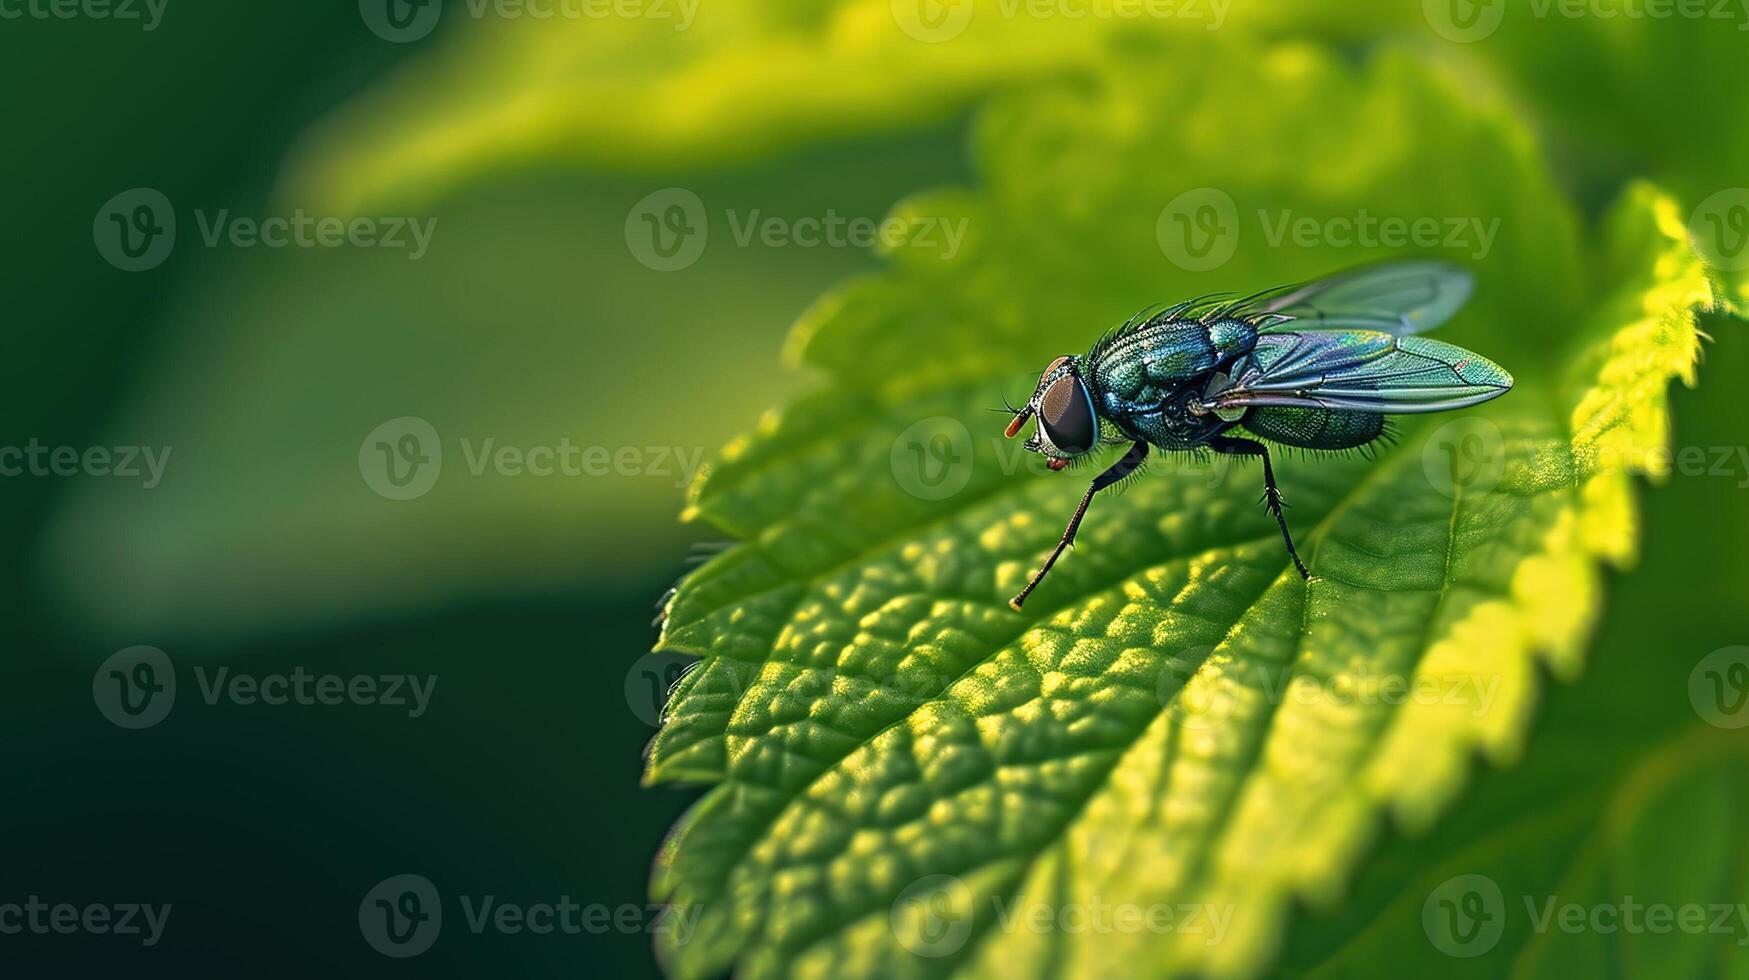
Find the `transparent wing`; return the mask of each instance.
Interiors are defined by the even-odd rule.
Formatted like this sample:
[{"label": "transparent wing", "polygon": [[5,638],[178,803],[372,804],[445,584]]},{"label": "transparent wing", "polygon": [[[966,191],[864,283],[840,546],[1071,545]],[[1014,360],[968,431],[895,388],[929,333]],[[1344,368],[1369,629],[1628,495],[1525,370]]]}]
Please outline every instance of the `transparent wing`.
[{"label": "transparent wing", "polygon": [[1376,330],[1401,337],[1431,330],[1452,317],[1470,296],[1474,280],[1467,270],[1447,262],[1430,260],[1406,260],[1367,266],[1308,283],[1284,288],[1260,298],[1256,310],[1291,319],[1280,326],[1293,331],[1332,329]]},{"label": "transparent wing", "polygon": [[1492,361],[1459,347],[1427,338],[1398,336],[1364,329],[1261,334],[1250,360],[1235,376],[1204,394],[1203,404],[1214,411],[1256,406],[1310,407],[1387,414],[1414,414],[1450,410],[1474,405],[1504,394],[1513,384],[1510,374]]}]

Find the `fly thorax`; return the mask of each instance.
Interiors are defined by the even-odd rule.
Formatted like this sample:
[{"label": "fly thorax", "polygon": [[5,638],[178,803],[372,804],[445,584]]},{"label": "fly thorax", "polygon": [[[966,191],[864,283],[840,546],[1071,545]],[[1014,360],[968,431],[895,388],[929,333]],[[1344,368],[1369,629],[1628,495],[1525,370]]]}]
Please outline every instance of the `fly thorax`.
[{"label": "fly thorax", "polygon": [[1201,399],[1193,399],[1191,406],[1193,413],[1201,415],[1212,414],[1224,422],[1238,422],[1244,415],[1247,409],[1243,406],[1229,407],[1218,407],[1213,404],[1216,394],[1226,390],[1232,386],[1232,378],[1228,372],[1216,372],[1204,389]]}]

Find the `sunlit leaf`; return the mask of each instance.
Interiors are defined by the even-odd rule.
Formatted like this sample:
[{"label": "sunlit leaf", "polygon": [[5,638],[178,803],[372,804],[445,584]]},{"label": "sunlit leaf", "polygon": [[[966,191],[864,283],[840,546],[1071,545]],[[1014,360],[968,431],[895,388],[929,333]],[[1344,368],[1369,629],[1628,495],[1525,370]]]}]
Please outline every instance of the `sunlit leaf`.
[{"label": "sunlit leaf", "polygon": [[[1712,304],[1713,284],[1689,246],[1676,205],[1648,187],[1635,188],[1585,246],[1524,133],[1505,115],[1402,56],[1353,72],[1303,47],[1172,51],[1170,72],[1117,65],[1087,90],[1011,99],[981,120],[979,189],[915,198],[907,213],[967,222],[969,246],[950,260],[904,251],[889,273],[830,295],[800,325],[791,350],[832,379],[827,390],[773,414],[696,487],[690,513],[745,542],[684,581],[670,606],[662,645],[705,661],[677,687],[650,758],[649,779],[716,783],[664,847],[653,890],[698,924],[660,947],[675,972],[852,976],[1009,974],[1026,962],[1062,975],[1185,971],[1248,975],[1267,963],[1291,901],[1332,902],[1384,810],[1411,828],[1428,824],[1462,787],[1472,752],[1504,764],[1520,753],[1542,665],[1573,677],[1601,599],[1598,565],[1634,555],[1633,472],[1654,473],[1669,431],[1663,388],[1689,376],[1697,347],[1693,310]],[[1279,466],[1316,578],[1308,587],[1291,571],[1270,518],[1255,506],[1257,471],[1172,459],[1094,509],[1073,551],[1019,616],[1005,604],[1057,536],[1084,483],[1030,471],[997,436],[1001,418],[983,413],[1052,355],[1085,347],[1099,331],[1145,303],[1224,288],[1259,288],[1389,252],[1336,239],[1330,220],[1374,216],[1500,220],[1494,240],[1439,244],[1479,270],[1475,308],[1442,334],[1495,356],[1520,378],[1519,390],[1464,419],[1416,423],[1380,459],[1288,460]],[[1228,197],[1239,222],[1232,259],[1208,274],[1186,275],[1156,231],[1178,195],[1201,187]],[[1028,929],[1010,914],[1088,902],[1203,909],[1205,927],[1096,932]],[[1318,240],[1304,247],[1265,232],[1283,213],[1314,218]]]}]

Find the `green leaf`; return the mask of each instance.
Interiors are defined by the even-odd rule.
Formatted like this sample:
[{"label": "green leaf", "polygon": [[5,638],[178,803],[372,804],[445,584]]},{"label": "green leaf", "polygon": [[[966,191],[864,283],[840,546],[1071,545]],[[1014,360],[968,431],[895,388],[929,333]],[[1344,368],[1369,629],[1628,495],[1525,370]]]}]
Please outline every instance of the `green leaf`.
[{"label": "green leaf", "polygon": [[[1346,901],[1327,914],[1297,915],[1277,975],[1355,978],[1512,976],[1531,972],[1519,956],[1526,944],[1552,947],[1540,964],[1573,974],[1645,977],[1743,976],[1749,947],[1739,912],[1722,932],[1583,931],[1570,935],[1557,923],[1539,935],[1524,902],[1540,911],[1553,895],[1561,906],[1731,904],[1749,893],[1730,879],[1749,873],[1749,848],[1742,832],[1745,797],[1719,802],[1715,793],[1682,791],[1685,785],[1730,779],[1741,772],[1749,743],[1748,712],[1732,718],[1731,661],[1741,658],[1741,613],[1731,596],[1743,587],[1730,570],[1749,520],[1736,505],[1739,481],[1702,477],[1691,467],[1679,467],[1667,485],[1645,495],[1645,553],[1640,563],[1610,586],[1618,594],[1597,629],[1583,684],[1549,689],[1523,762],[1511,769],[1481,771],[1459,805],[1429,834],[1388,833],[1356,874]],[[1729,445],[1736,438],[1735,395],[1749,371],[1749,339],[1738,330],[1719,330],[1705,353],[1706,384],[1693,392],[1673,392],[1682,445]],[[1500,932],[1448,953],[1450,880],[1467,875],[1486,875],[1501,892]],[[1584,970],[1566,953],[1570,943],[1599,948],[1613,950],[1608,969]],[[1594,872],[1606,868],[1610,886],[1599,894]],[[1656,865],[1641,864],[1647,848],[1656,848]],[[1719,834],[1720,815],[1738,813]],[[1439,918],[1423,923],[1430,902]]]},{"label": "green leaf", "polygon": [[[1358,73],[1304,47],[1257,50],[1182,46],[1140,64],[1117,57],[1096,86],[1011,99],[982,116],[976,148],[982,186],[916,198],[904,212],[966,222],[968,246],[952,257],[905,250],[887,273],[829,295],[798,326],[791,351],[831,379],[823,391],[770,416],[695,487],[689,512],[744,542],[686,579],[671,602],[661,646],[704,659],[675,691],[649,759],[648,780],[715,783],[664,846],[652,889],[697,926],[659,945],[674,972],[848,976],[1107,972],[1252,974],[1268,962],[1290,902],[1332,903],[1384,810],[1411,828],[1428,824],[1462,787],[1472,752],[1509,764],[1521,750],[1542,664],[1572,678],[1600,601],[1599,562],[1630,560],[1635,548],[1631,473],[1654,473],[1669,431],[1664,386],[1692,376],[1695,308],[1711,305],[1713,284],[1687,244],[1674,203],[1646,186],[1633,189],[1586,247],[1525,134],[1506,114],[1406,56],[1388,55]],[[1479,263],[1477,301],[1444,335],[1497,358],[1520,378],[1519,389],[1450,429],[1443,418],[1414,426],[1381,459],[1286,460],[1279,467],[1316,580],[1308,587],[1291,571],[1271,520],[1254,505],[1258,472],[1172,459],[1093,509],[1074,550],[1018,616],[1005,604],[1056,538],[1084,483],[1025,471],[985,412],[1053,355],[1085,347],[1099,331],[1146,303],[1223,288],[1256,289],[1388,253],[1362,244],[1274,242],[1263,227],[1284,213],[1324,221],[1372,216],[1500,219],[1492,246],[1457,243],[1448,254]],[[1163,259],[1155,225],[1178,193],[1205,186],[1231,197],[1241,224],[1232,259],[1208,275],[1187,275]],[[1030,930],[1007,914],[1090,900],[1215,910],[1221,927],[1105,933]],[[1471,434],[1484,441],[1485,479],[1455,479],[1450,456]],[[934,446],[952,462],[939,486],[918,466]]]}]

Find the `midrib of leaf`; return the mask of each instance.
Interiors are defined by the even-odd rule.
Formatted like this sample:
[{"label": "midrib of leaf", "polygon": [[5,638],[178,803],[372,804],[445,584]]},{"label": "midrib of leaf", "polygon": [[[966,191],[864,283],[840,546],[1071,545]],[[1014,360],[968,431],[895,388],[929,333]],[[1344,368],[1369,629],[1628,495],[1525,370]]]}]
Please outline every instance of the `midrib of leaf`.
[{"label": "midrib of leaf", "polygon": [[[934,696],[919,700],[906,711],[859,740],[833,759],[819,763],[816,779],[859,749],[865,748],[893,729],[911,720],[920,708],[942,697],[943,693],[974,674],[976,670],[1043,622],[1048,622],[1085,604],[1087,596],[1082,593],[1033,620],[1018,621],[1016,630],[991,644],[987,653],[969,664]],[[752,845],[770,830],[787,805],[794,801],[813,783],[798,781],[791,787],[760,785],[762,789],[776,790],[782,796],[770,799],[770,812],[765,820],[746,835],[734,861],[716,878],[719,882],[728,880],[742,867]],[[1150,571],[1210,553],[1204,551],[1197,554],[1170,556],[1151,568],[1124,570],[1112,578],[1102,580],[1094,589],[1095,593],[1103,592]],[[1238,552],[1254,547],[1266,547],[1279,538],[1274,533],[1213,550]],[[724,778],[724,788],[735,782],[746,782],[731,775]]]},{"label": "midrib of leaf", "polygon": [[[1137,725],[1131,740],[1110,750],[1112,754],[1100,778],[1090,780],[1086,791],[1049,839],[1037,845],[1030,856],[1020,855],[1024,862],[1013,880],[1008,896],[1011,900],[1039,858],[1060,843],[1062,833],[1077,822],[1086,804],[1104,788],[1111,773],[1138,739],[1147,732],[1165,712],[1171,711],[1182,694],[1182,687],[1158,714]],[[1387,484],[1400,475],[1397,471],[1419,457],[1408,449],[1420,445],[1419,440],[1398,446],[1363,475],[1307,533],[1307,539],[1322,545],[1338,519],[1350,511],[1375,484]],[[1246,757],[1238,761],[1245,778],[1223,798],[1221,814],[1210,822],[1211,827],[1230,829],[1228,818],[1256,777],[1258,756],[1268,744],[1279,702],[1271,702],[1263,727]],[[806,791],[809,783],[800,783],[778,800],[773,800],[768,818],[749,832],[733,863],[717,880],[728,881],[743,869],[752,844],[769,832],[787,805]],[[1419,658],[1430,647],[1433,631],[1440,623],[1439,613],[1444,607],[1450,580],[1446,575],[1433,597],[1421,639],[1410,647]],[[1282,558],[1283,574],[1272,580],[1223,625],[1226,635],[1253,611],[1264,592],[1276,584],[1299,591],[1297,577],[1285,574],[1292,569]],[[918,702],[909,710],[838,756],[838,762],[879,739],[882,734],[909,721],[923,705],[946,695],[938,694],[936,698]],[[958,678],[943,687],[944,693],[1023,635],[1025,629],[995,644],[985,656],[967,667]],[[1303,621],[1287,676],[1281,682],[1285,691],[1301,675],[1301,654],[1307,633]],[[1188,877],[1190,881],[1201,879],[1219,844],[1211,837]],[[1395,717],[1395,711],[1368,720],[1375,750],[1381,742],[1378,735]],[[1273,533],[1235,546],[1234,552],[1279,544],[1279,537]],[[1460,504],[1453,500],[1453,515],[1446,523],[1448,529],[1443,566],[1449,569],[1452,535]],[[988,923],[973,933],[974,941],[954,961],[974,956],[977,945],[987,934]],[[967,874],[1013,857],[996,854],[974,867],[955,869],[955,873]],[[1047,622],[1086,603],[1084,594],[1046,617]],[[1364,770],[1373,756],[1356,757],[1350,773]],[[1302,591],[1298,605],[1302,619],[1310,615],[1311,607]],[[1161,566],[1129,571],[1123,578],[1132,579],[1141,577]],[[1329,577],[1335,583],[1368,590],[1372,587]],[[1405,676],[1413,676],[1414,664],[1399,665]],[[795,955],[805,954],[809,945],[790,950]],[[1168,565],[1194,556],[1178,556],[1168,560]],[[836,762],[821,764],[822,775]],[[879,904],[865,914],[881,914]],[[821,939],[837,930],[827,930]]]}]

